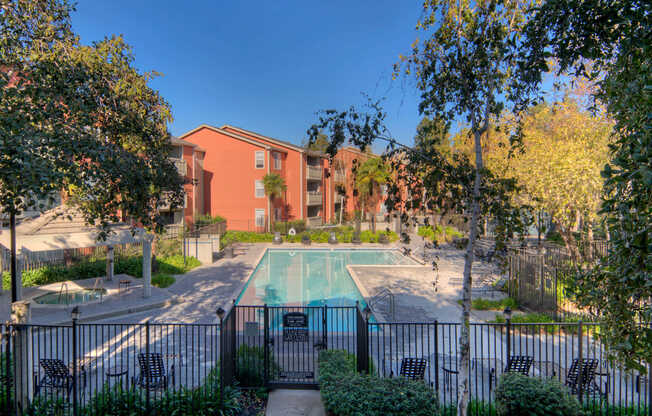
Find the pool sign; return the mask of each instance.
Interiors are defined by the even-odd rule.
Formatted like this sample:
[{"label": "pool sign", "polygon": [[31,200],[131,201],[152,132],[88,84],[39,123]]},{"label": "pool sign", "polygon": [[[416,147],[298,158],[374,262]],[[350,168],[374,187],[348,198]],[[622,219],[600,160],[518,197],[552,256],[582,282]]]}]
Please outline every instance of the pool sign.
[{"label": "pool sign", "polygon": [[244,333],[245,337],[252,337],[259,336],[259,323],[257,322],[245,322]]},{"label": "pool sign", "polygon": [[308,342],[308,318],[307,314],[299,312],[291,312],[283,315],[283,342]]}]

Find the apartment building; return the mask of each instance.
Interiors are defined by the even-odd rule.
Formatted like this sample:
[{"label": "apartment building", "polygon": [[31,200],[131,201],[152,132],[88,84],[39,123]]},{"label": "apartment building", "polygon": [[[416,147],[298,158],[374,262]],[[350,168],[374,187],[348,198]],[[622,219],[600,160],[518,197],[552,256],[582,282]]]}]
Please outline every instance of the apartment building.
[{"label": "apartment building", "polygon": [[186,226],[191,227],[194,223],[195,216],[200,215],[204,213],[204,178],[203,167],[206,151],[196,144],[175,138],[171,138],[172,151],[170,156],[180,174],[184,179],[184,203],[182,207],[171,210],[169,205],[164,203],[159,209],[165,223],[170,226]]},{"label": "apartment building", "polygon": [[[328,169],[328,159],[318,152],[314,152],[294,144],[230,125],[219,127],[201,125],[178,138],[206,150],[203,162],[203,212],[226,217],[229,229],[240,230],[261,231],[268,228],[270,216],[276,221],[304,219],[311,226],[320,225],[334,216],[333,184]],[[263,181],[264,175],[276,173],[283,177],[287,186],[285,193],[271,201],[265,193]]]}]

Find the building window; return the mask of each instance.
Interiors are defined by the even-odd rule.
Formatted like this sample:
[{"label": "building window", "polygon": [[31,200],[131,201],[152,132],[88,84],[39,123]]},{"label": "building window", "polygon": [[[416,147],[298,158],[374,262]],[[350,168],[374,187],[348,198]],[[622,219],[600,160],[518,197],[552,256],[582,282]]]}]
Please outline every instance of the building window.
[{"label": "building window", "polygon": [[280,207],[276,207],[278,208],[275,208],[275,221],[281,221],[281,213],[282,209]]},{"label": "building window", "polygon": [[277,152],[275,152],[271,155],[273,155],[274,163],[274,169],[277,170],[281,170],[282,166],[281,158],[281,154]]},{"label": "building window", "polygon": [[265,162],[264,151],[256,151],[255,154],[255,167],[258,169],[263,169],[265,166]]},{"label": "building window", "polygon": [[263,181],[261,180],[256,180],[255,183],[255,197],[258,198],[263,198],[265,197],[265,193]]},{"label": "building window", "polygon": [[255,209],[255,222],[257,227],[264,227],[265,225],[265,210],[263,209]]}]

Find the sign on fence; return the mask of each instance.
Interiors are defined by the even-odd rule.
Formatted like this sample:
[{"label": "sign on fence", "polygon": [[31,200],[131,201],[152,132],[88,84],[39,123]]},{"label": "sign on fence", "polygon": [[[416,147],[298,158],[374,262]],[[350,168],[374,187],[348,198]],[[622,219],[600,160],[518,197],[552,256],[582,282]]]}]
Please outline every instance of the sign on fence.
[{"label": "sign on fence", "polygon": [[308,342],[308,318],[307,314],[299,312],[291,312],[283,315],[283,342]]}]

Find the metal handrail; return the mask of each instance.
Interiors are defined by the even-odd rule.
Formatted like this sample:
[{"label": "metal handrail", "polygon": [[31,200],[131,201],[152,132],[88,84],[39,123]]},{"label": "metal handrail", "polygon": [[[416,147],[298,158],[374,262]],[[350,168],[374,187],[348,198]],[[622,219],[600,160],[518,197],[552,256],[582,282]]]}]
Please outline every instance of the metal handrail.
[{"label": "metal handrail", "polygon": [[66,300],[66,305],[70,304],[69,303],[68,295],[69,295],[67,283],[62,283],[61,287],[59,292],[58,303],[61,303],[61,298],[64,292],[64,288],[65,288]]},{"label": "metal handrail", "polygon": [[395,298],[393,293],[387,288],[382,288],[369,302],[368,306],[371,308],[383,300],[388,298],[389,304],[389,311],[392,320],[395,320]]}]

